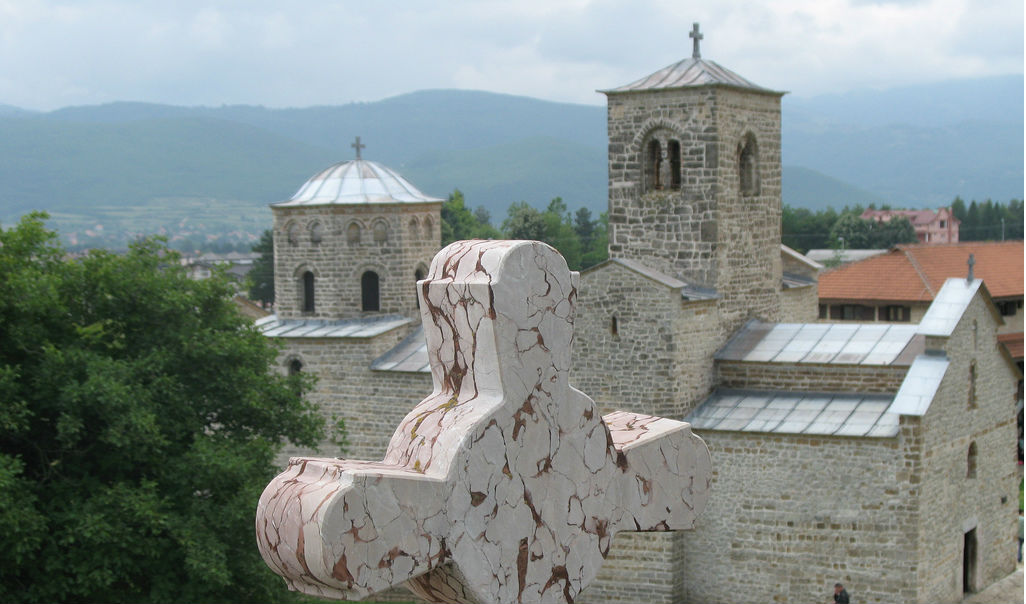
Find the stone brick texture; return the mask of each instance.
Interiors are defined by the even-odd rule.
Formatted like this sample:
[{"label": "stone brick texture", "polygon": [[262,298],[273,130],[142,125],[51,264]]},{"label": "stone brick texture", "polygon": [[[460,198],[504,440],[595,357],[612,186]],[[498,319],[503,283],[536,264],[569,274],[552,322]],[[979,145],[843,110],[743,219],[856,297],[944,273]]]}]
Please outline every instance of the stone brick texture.
[{"label": "stone brick texture", "polygon": [[736,361],[720,361],[716,367],[718,385],[727,388],[744,388],[756,390],[798,391],[805,392],[855,392],[879,394],[896,394],[908,370],[908,366],[888,366],[821,364],[804,363],[800,364],[742,362]]},{"label": "stone brick texture", "polygon": [[780,313],[782,322],[815,322],[818,317],[818,289],[814,286],[785,289],[781,290],[781,308]]},{"label": "stone brick texture", "polygon": [[[964,531],[977,528],[976,590],[1014,571],[1017,473],[1014,389],[1017,374],[994,345],[995,318],[990,306],[978,295],[951,338],[928,338],[926,346],[946,353],[952,362],[929,411],[922,417],[903,416],[896,438],[860,438],[701,431],[715,461],[711,501],[696,530],[684,538],[685,601],[690,603],[755,601],[768,602],[807,602],[828,599],[834,582],[841,581],[859,602],[960,602],[963,597],[962,571]],[[777,370],[791,379],[793,391],[835,380],[832,389],[887,393],[886,381],[895,382],[893,372],[883,370],[884,382],[857,367],[824,374],[823,367],[782,367]],[[765,386],[773,367],[759,363],[751,373],[734,372],[723,362],[719,376],[729,375],[733,386],[742,386],[750,375],[753,389]],[[969,363],[976,361],[976,408],[969,408]],[[969,443],[977,444],[977,476],[967,477]],[[866,385],[857,387],[860,375]]]},{"label": "stone brick texture", "polygon": [[[609,255],[637,260],[656,270],[694,284],[715,288],[720,294],[719,304],[723,330],[730,333],[751,315],[772,321],[780,318],[780,167],[780,96],[716,86],[608,95],[609,173]],[[681,142],[681,188],[652,189],[642,178],[647,144],[653,137]],[[741,145],[753,137],[757,148],[755,192],[742,194],[739,165]]]},{"label": "stone brick texture", "polygon": [[[275,252],[275,295],[277,314],[282,318],[346,319],[392,313],[416,316],[415,274],[419,268],[425,275],[434,255],[440,247],[440,202],[420,203],[309,206],[292,208],[272,208],[274,222],[273,233]],[[367,270],[377,272],[379,279],[380,311],[362,311],[361,276]],[[303,273],[309,270],[315,275],[315,307],[313,312],[303,312]],[[324,232],[318,243],[313,235],[315,225],[320,225]],[[350,237],[352,225],[356,225],[360,235],[357,242]],[[380,225],[384,226],[383,239],[377,240],[375,235],[382,232]]]}]

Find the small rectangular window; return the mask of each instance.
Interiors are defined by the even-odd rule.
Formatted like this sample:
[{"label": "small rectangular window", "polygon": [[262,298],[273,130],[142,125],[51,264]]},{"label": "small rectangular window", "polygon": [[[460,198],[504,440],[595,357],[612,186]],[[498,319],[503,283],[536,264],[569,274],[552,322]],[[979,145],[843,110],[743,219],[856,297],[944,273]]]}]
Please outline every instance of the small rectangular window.
[{"label": "small rectangular window", "polygon": [[906,322],[910,321],[910,307],[899,305],[889,305],[880,308],[880,313],[881,319],[891,322]]},{"label": "small rectangular window", "polygon": [[828,315],[828,306],[820,303],[819,308],[818,317],[821,319],[826,319]]}]

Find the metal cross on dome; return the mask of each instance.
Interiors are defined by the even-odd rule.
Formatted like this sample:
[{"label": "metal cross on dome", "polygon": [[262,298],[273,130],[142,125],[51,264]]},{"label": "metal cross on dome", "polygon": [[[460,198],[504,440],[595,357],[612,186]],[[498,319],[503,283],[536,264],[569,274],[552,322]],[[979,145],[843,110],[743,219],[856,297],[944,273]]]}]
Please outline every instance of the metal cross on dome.
[{"label": "metal cross on dome", "polygon": [[359,160],[361,159],[361,150],[367,146],[360,143],[360,136],[356,136],[355,142],[351,145],[356,151],[356,159]]},{"label": "metal cross on dome", "polygon": [[705,37],[699,31],[699,23],[695,22],[693,25],[693,29],[689,33],[689,37],[693,39],[693,58],[701,58],[700,49],[700,41]]}]

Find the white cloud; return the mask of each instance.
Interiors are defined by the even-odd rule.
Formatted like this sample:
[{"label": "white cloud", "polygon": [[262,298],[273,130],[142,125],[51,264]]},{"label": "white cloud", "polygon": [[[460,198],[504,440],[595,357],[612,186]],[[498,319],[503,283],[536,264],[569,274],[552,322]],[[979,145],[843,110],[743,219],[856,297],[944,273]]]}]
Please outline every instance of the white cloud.
[{"label": "white cloud", "polygon": [[551,0],[418,2],[413,0],[361,3],[313,1],[291,11],[270,0],[135,2],[127,0],[82,0],[72,3],[25,0],[0,0],[0,102],[36,108],[122,100],[141,100],[182,104],[250,103],[277,106],[300,106],[376,99],[424,88],[476,88],[572,102],[602,103],[593,90],[624,84],[691,54],[690,23],[699,21],[704,32],[703,55],[760,84],[805,95],[981,75],[1023,72],[1023,5],[1021,0],[924,0],[902,1],[842,0],[728,0],[699,4],[667,0]]}]

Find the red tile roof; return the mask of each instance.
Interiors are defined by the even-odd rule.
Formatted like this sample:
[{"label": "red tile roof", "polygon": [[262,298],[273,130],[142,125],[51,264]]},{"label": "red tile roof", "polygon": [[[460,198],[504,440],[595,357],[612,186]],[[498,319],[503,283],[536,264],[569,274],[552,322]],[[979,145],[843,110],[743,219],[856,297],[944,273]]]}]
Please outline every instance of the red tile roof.
[{"label": "red tile roof", "polygon": [[1006,242],[972,242],[936,245],[898,245],[887,253],[842,266],[822,274],[819,279],[819,298],[825,300],[930,302],[947,278],[967,276],[967,262],[970,252],[975,256],[974,275],[983,280],[993,298],[1023,297],[1024,246],[1022,241]]},{"label": "red tile roof", "polygon": [[1019,361],[1023,360],[1024,356],[1024,335],[1022,331],[1016,333],[998,334],[997,338],[998,342],[1005,345],[1013,359]]}]

